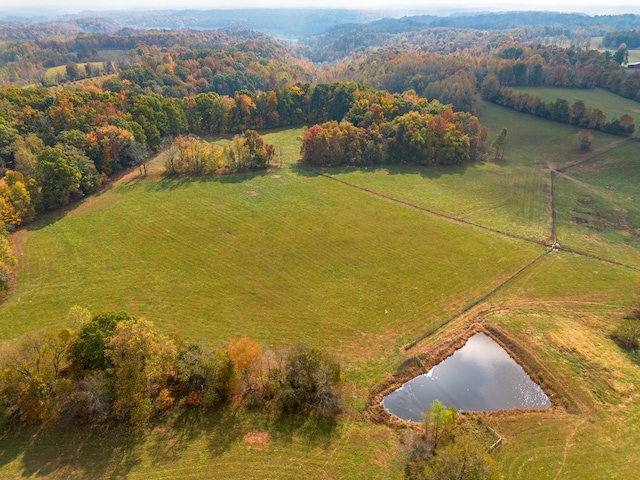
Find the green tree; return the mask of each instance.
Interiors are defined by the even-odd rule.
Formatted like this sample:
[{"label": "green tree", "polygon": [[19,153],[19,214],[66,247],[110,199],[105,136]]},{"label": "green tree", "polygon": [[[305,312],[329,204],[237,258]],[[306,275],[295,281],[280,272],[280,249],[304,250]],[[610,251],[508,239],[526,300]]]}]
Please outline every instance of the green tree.
[{"label": "green tree", "polygon": [[478,441],[468,433],[457,435],[454,442],[450,442],[438,450],[424,469],[423,476],[424,480],[498,480],[502,478],[497,465]]},{"label": "green tree", "polygon": [[215,350],[199,345],[191,344],[179,349],[176,362],[176,378],[184,390],[183,394],[188,397],[191,395],[198,398],[197,405],[202,405],[206,407],[212,407],[228,398],[234,373],[234,366],[226,350]]},{"label": "green tree", "polygon": [[304,346],[298,346],[289,353],[286,358],[284,368],[283,388],[279,398],[279,402],[284,412],[295,413],[306,410],[310,410],[324,417],[333,417],[339,410],[341,371],[339,363],[332,357],[318,349]]},{"label": "green tree", "polygon": [[457,414],[456,408],[452,406],[448,408],[443,405],[439,400],[435,400],[429,407],[423,416],[422,424],[427,441],[432,445],[432,452],[436,450],[441,442],[452,436]]},{"label": "green tree", "polygon": [[113,365],[110,370],[114,380],[115,399],[114,404],[114,412],[119,419],[127,419],[135,424],[141,424],[147,421],[152,413],[152,400],[166,383],[168,373],[173,370],[176,354],[176,346],[170,339],[158,333],[152,322],[143,319],[122,321],[117,324],[114,333],[108,341],[106,351]]},{"label": "green tree", "polygon": [[590,150],[592,146],[593,142],[593,133],[589,130],[583,130],[578,131],[577,138],[580,150]]},{"label": "green tree", "polygon": [[423,429],[420,434],[407,434],[404,440],[405,479],[414,480],[495,480],[502,478],[497,465],[488,454],[486,450],[468,430],[465,425],[457,420],[457,413],[455,407],[446,408],[442,403],[436,400],[430,406],[424,415],[422,425]]},{"label": "green tree", "polygon": [[[82,325],[77,336],[70,346],[69,351],[72,365],[76,371],[84,371],[105,370],[112,365],[109,357],[106,356],[105,351],[107,345],[116,328],[117,324],[123,321],[133,321],[133,317],[124,312],[105,312],[96,315],[89,321]],[[86,312],[81,312],[82,318],[86,318]]]},{"label": "green tree", "polygon": [[496,136],[492,142],[491,146],[495,154],[494,159],[496,160],[503,159],[506,147],[508,140],[508,130],[504,127]]},{"label": "green tree", "polygon": [[498,100],[500,95],[500,83],[498,79],[494,74],[489,74],[483,81],[481,87],[481,93],[482,97],[490,101],[494,102]]},{"label": "green tree", "polygon": [[623,43],[613,55],[613,58],[612,56],[613,61],[620,65],[628,63],[628,51],[626,47]]},{"label": "green tree", "polygon": [[81,78],[79,66],[75,63],[70,61],[71,62],[68,62],[65,68],[66,72],[66,77],[68,81],[73,81],[77,80]]},{"label": "green tree", "polygon": [[52,147],[45,146],[38,155],[37,173],[38,183],[40,184],[42,196],[41,201],[41,208],[44,210],[51,210],[68,204],[72,194],[80,192],[82,174],[74,163],[66,154],[60,146]]}]

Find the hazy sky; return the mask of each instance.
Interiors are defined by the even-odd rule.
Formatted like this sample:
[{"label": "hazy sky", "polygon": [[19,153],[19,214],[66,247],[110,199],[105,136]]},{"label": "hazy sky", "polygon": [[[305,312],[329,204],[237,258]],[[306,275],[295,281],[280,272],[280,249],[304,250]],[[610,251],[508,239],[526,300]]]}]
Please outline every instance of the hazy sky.
[{"label": "hazy sky", "polygon": [[302,3],[298,0],[225,0],[114,0],[100,1],[74,0],[1,0],[0,13],[16,9],[23,10],[28,8],[74,12],[90,10],[145,9],[207,9],[257,7],[287,7],[342,8],[393,11],[398,10],[419,10],[425,12],[456,8],[503,10],[542,10],[597,13],[619,13],[623,11],[638,11],[638,6],[628,0],[614,0],[613,4],[631,4],[628,8],[611,6],[601,0],[524,0],[524,2],[515,2],[511,0],[397,0],[351,0],[347,3],[343,0],[325,0],[315,3]]}]

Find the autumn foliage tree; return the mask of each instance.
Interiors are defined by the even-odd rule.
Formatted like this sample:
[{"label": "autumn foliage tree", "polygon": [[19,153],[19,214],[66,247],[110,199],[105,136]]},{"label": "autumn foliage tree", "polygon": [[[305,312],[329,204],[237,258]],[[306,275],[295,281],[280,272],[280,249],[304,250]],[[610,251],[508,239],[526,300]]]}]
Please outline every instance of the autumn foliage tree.
[{"label": "autumn foliage tree", "polygon": [[[152,399],[158,396],[162,388],[166,383],[167,375],[174,363],[176,355],[176,348],[174,343],[156,331],[152,322],[142,319],[121,321],[117,325],[113,334],[107,343],[105,351],[112,363],[110,371],[114,379],[115,402],[113,407],[116,416],[123,419],[129,419],[133,423],[144,423],[149,419],[152,413]],[[165,405],[169,400],[165,393],[163,401]]]},{"label": "autumn foliage tree", "polygon": [[25,183],[23,175],[19,172],[8,170],[5,175],[5,182],[0,185],[0,222],[15,226],[31,221],[35,218],[36,212],[28,189]]},{"label": "autumn foliage tree", "polygon": [[497,480],[502,478],[497,465],[470,430],[465,426],[465,422],[459,422],[455,407],[445,407],[441,402],[436,400],[428,408],[424,415],[420,433],[407,433],[403,442],[402,449],[405,466],[404,471],[406,480],[427,480],[446,479],[473,480]]},{"label": "autumn foliage tree", "polygon": [[230,359],[241,382],[248,391],[257,388],[262,372],[262,362],[263,358],[261,348],[259,344],[245,336],[234,341],[229,345],[228,354]]},{"label": "autumn foliage tree", "polygon": [[11,249],[6,229],[4,223],[0,221],[0,294],[6,293],[9,283],[10,274],[17,261]]}]

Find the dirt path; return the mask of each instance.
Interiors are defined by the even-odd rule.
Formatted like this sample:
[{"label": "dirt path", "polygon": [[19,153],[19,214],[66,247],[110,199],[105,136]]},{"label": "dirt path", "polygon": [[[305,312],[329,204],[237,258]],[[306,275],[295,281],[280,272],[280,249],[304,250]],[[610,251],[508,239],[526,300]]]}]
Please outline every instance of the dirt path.
[{"label": "dirt path", "polygon": [[575,426],[575,428],[570,432],[565,441],[563,453],[563,459],[558,471],[554,477],[554,480],[558,478],[561,474],[564,468],[568,454],[569,450],[572,447],[571,442],[582,426],[589,420],[589,416],[585,416],[581,422]]}]

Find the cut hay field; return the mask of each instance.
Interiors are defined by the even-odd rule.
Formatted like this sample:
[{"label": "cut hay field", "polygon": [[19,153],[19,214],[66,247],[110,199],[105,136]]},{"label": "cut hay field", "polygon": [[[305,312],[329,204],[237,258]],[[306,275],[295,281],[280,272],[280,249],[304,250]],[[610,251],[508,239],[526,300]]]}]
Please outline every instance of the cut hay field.
[{"label": "cut hay field", "polygon": [[525,92],[539,97],[545,102],[554,101],[558,98],[564,99],[568,101],[570,105],[579,100],[583,101],[587,107],[599,108],[607,117],[607,121],[615,118],[619,118],[626,113],[635,119],[636,131],[635,136],[639,136],[638,129],[638,125],[640,125],[640,103],[633,100],[622,97],[601,89],[582,89],[562,88],[540,87],[519,87],[514,90]]},{"label": "cut hay field", "polygon": [[[640,440],[640,370],[635,359],[621,351],[606,335],[640,297],[640,246],[636,240],[638,169],[634,143],[621,143],[619,138],[596,133],[593,153],[580,153],[573,128],[481,102],[479,119],[490,128],[490,139],[504,126],[511,134],[505,160],[441,169],[400,166],[369,169],[307,169],[296,165],[301,129],[268,132],[264,137],[282,151],[283,168],[211,179],[163,179],[161,156],[152,163],[148,178],[132,172],[101,193],[12,235],[20,261],[14,286],[0,307],[0,338],[10,339],[33,329],[61,327],[70,306],[80,305],[94,312],[116,308],[152,320],[165,332],[179,331],[183,336],[222,345],[245,333],[267,346],[285,346],[303,342],[330,350],[341,358],[346,380],[344,412],[333,426],[280,418],[246,410],[216,412],[198,419],[174,416],[140,436],[121,435],[109,430],[26,428],[0,436],[0,478],[30,477],[63,478],[212,478],[312,478],[403,478],[397,447],[403,430],[372,422],[368,413],[368,394],[414,353],[428,353],[480,321],[499,332],[528,360],[562,406],[540,413],[504,412],[483,417],[505,440],[494,453],[507,479],[632,478],[640,457],[636,446]],[[549,251],[552,228],[551,172],[564,167],[555,180],[559,251]],[[402,347],[447,318],[450,322],[406,352]],[[589,217],[574,210],[590,208]],[[565,246],[592,256],[562,250]]]}]

